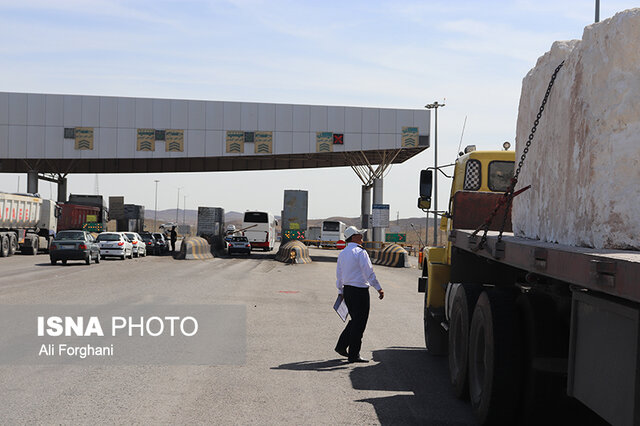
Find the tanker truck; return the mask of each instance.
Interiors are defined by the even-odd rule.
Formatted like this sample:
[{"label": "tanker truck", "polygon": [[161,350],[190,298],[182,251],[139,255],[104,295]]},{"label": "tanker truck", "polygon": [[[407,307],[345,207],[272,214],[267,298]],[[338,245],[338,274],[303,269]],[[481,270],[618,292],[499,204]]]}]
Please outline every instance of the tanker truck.
[{"label": "tanker truck", "polygon": [[59,211],[55,201],[42,199],[36,194],[16,194],[0,192],[0,257],[10,256],[19,251],[24,254],[37,254],[39,250],[48,250],[49,245],[56,228]]}]

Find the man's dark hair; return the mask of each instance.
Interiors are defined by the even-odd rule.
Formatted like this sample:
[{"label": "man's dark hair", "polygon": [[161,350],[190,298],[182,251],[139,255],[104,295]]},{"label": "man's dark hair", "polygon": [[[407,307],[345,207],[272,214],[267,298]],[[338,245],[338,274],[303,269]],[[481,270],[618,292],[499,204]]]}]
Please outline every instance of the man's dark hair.
[{"label": "man's dark hair", "polygon": [[353,236],[358,234],[355,234],[351,236],[346,239],[346,241],[347,243],[352,242]]}]

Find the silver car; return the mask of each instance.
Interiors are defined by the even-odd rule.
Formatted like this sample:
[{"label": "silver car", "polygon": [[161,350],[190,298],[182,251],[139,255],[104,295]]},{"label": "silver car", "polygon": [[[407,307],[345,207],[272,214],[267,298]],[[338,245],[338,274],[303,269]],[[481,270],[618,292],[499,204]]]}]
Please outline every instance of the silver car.
[{"label": "silver car", "polygon": [[132,244],[133,248],[133,257],[142,257],[146,256],[146,245],[142,238],[138,233],[130,232],[126,232],[124,233]]}]

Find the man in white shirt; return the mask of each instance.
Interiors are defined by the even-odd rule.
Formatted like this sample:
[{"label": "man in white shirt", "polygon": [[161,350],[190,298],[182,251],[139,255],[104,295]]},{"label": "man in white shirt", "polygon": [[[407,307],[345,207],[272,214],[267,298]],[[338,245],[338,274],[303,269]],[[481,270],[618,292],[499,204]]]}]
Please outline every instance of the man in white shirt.
[{"label": "man in white shirt", "polygon": [[335,351],[341,355],[348,357],[349,362],[369,362],[360,356],[361,342],[368,318],[370,304],[369,287],[373,286],[379,293],[379,299],[383,299],[384,293],[376,277],[368,254],[361,245],[364,232],[351,225],[346,229],[344,234],[348,245],[340,254],[338,258],[336,275],[338,292],[343,296],[351,318],[338,340]]}]

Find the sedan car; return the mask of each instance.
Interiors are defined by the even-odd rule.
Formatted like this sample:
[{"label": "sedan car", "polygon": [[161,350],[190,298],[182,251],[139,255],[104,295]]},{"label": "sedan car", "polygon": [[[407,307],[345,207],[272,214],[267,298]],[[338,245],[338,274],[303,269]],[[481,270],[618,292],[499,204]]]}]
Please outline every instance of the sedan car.
[{"label": "sedan car", "polygon": [[139,234],[144,242],[146,247],[146,253],[151,254],[155,255],[159,253],[157,251],[156,240],[152,233],[148,232],[143,232]]},{"label": "sedan car", "polygon": [[243,253],[250,256],[251,250],[251,245],[248,240],[247,236],[233,236],[229,242],[228,240],[228,254],[231,255],[234,253]]},{"label": "sedan car", "polygon": [[88,266],[93,258],[97,264],[100,260],[100,251],[99,246],[91,234],[85,231],[65,230],[57,233],[49,248],[49,252],[51,264],[55,265],[59,259],[65,266],[68,260],[84,260]]},{"label": "sedan car", "polygon": [[108,256],[119,257],[123,260],[128,257],[133,259],[133,246],[124,233],[118,232],[104,232],[99,234],[96,240],[99,244],[100,248],[100,255],[103,259]]},{"label": "sedan car", "polygon": [[153,235],[156,240],[157,254],[164,254],[168,252],[170,248],[169,247],[169,243],[168,241],[162,233],[154,233]]},{"label": "sedan car", "polygon": [[133,257],[142,257],[146,256],[146,245],[142,238],[138,233],[132,232],[125,232],[126,237],[129,239],[133,246]]}]

